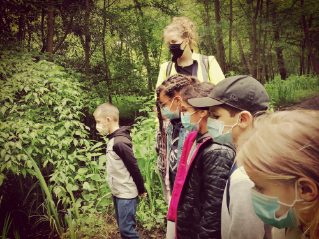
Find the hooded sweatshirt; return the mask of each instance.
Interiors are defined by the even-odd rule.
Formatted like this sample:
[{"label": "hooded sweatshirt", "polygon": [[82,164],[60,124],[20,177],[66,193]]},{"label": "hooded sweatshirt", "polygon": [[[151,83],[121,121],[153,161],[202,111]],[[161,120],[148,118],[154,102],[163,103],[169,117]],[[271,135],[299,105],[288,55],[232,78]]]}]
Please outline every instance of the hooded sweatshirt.
[{"label": "hooded sweatshirt", "polygon": [[107,178],[109,186],[113,195],[119,198],[128,199],[134,198],[141,194],[145,193],[144,182],[141,173],[138,167],[137,161],[133,154],[131,137],[130,136],[130,127],[123,126],[107,136],[109,140],[107,147],[106,153],[107,161]]}]

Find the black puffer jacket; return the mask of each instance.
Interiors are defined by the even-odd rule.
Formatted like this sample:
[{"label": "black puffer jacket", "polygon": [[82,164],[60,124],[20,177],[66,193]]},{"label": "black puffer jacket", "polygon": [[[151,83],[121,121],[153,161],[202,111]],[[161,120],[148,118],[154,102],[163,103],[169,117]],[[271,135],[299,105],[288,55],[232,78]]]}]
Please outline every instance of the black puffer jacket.
[{"label": "black puffer jacket", "polygon": [[[176,234],[178,239],[203,239],[201,238],[217,239],[221,238],[221,210],[223,194],[230,170],[235,156],[235,152],[233,148],[229,146],[219,144],[210,139],[202,144],[193,162],[190,166],[181,194],[177,209]],[[200,143],[202,139],[200,138],[196,141]]]}]

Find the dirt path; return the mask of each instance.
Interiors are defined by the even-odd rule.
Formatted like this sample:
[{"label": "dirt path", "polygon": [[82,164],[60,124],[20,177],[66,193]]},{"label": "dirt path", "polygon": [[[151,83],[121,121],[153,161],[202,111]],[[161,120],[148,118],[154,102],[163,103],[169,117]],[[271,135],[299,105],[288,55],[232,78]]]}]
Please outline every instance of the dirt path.
[{"label": "dirt path", "polygon": [[319,110],[319,95],[313,97],[296,104],[290,106],[280,107],[279,110],[287,110],[304,109]]}]

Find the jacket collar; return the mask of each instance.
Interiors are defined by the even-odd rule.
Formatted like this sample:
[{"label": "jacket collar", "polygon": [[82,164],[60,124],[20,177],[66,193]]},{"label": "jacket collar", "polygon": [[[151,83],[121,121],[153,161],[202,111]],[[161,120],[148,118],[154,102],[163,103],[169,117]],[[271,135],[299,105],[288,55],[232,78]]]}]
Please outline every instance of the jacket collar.
[{"label": "jacket collar", "polygon": [[108,135],[107,136],[108,139],[111,139],[117,136],[123,136],[131,140],[130,131],[131,128],[128,126],[124,126],[120,127],[120,128],[116,130],[112,133]]}]

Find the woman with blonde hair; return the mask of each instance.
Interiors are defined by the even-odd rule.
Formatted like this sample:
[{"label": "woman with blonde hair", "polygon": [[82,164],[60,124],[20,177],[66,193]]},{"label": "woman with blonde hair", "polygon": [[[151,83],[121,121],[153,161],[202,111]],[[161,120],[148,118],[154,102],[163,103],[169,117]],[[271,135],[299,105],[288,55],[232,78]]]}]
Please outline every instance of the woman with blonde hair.
[{"label": "woman with blonde hair", "polygon": [[273,226],[284,230],[275,230],[274,238],[302,238],[319,239],[319,111],[295,110],[297,111],[285,111],[259,117],[254,123],[254,128],[248,137],[244,137],[244,143],[240,145],[240,149],[237,156],[238,163],[242,163],[250,179],[256,184],[252,191],[252,199],[255,212],[264,222]]},{"label": "woman with blonde hair", "polygon": [[172,57],[171,61],[167,61],[161,65],[156,86],[157,87],[168,77],[177,73],[197,77],[200,82],[208,82],[216,84],[225,78],[223,73],[219,65],[214,56],[205,56],[194,52],[197,45],[197,34],[195,25],[188,17],[174,17],[171,23],[164,28],[163,35],[164,41],[168,46]]}]

